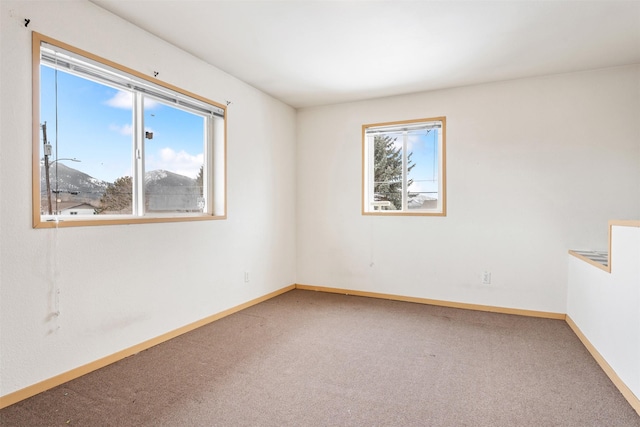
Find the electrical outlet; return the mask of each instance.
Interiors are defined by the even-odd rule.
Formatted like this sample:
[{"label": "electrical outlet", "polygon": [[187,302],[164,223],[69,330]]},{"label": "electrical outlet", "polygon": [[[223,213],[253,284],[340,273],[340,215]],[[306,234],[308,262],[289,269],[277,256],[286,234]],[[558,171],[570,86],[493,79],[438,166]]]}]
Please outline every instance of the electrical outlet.
[{"label": "electrical outlet", "polygon": [[244,274],[244,282],[247,283],[249,282],[249,274],[250,273],[246,272]]},{"label": "electrical outlet", "polygon": [[482,284],[491,284],[491,272],[485,271],[482,275]]}]

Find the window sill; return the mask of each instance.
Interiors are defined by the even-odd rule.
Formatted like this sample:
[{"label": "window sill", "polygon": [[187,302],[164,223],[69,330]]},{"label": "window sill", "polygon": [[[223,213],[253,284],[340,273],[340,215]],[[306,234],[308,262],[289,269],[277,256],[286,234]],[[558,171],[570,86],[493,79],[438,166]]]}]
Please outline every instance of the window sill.
[{"label": "window sill", "polygon": [[139,224],[201,221],[222,220],[226,219],[226,215],[196,214],[189,214],[177,215],[173,214],[164,216],[159,215],[142,217],[130,216],[112,216],[93,219],[86,218],[71,218],[71,216],[45,217],[34,219],[33,228],[39,229],[46,228],[78,227],[89,226],[126,225]]},{"label": "window sill", "polygon": [[443,212],[439,212],[419,211],[414,212],[390,211],[381,211],[377,212],[362,212],[362,215],[371,216],[436,216],[445,217],[447,213]]}]

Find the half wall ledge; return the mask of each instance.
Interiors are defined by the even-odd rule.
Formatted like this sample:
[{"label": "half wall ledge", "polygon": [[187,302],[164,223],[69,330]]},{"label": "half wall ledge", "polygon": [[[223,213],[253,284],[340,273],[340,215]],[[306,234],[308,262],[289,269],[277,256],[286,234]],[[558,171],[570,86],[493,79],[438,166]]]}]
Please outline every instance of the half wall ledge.
[{"label": "half wall ledge", "polygon": [[611,263],[612,253],[611,249],[612,231],[612,226],[640,227],[640,220],[609,220],[608,243],[608,251],[588,250],[569,250],[569,254],[574,256],[608,273],[611,273]]}]

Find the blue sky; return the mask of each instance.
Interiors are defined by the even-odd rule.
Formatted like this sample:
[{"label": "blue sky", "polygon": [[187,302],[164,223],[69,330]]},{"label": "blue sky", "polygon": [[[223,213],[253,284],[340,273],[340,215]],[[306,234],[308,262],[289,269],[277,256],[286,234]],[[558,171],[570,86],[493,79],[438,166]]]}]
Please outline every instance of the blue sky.
[{"label": "blue sky", "polygon": [[[96,178],[110,182],[121,176],[132,175],[132,94],[60,71],[57,72],[57,103],[58,127],[56,135],[55,69],[41,65],[41,109],[40,124],[47,122],[47,138],[53,149],[52,161],[56,158],[78,158],[81,162],[62,161],[66,165],[82,171]],[[145,103],[145,130],[153,132],[153,140],[145,139],[145,163],[146,171],[162,169],[195,178],[203,162],[204,134],[204,119],[200,116],[148,99]]]},{"label": "blue sky", "polygon": [[418,192],[429,192],[431,196],[436,196],[438,189],[438,133],[439,129],[433,129],[428,132],[424,130],[409,133],[408,151],[413,153],[412,160],[416,165],[409,174],[408,178],[415,180],[408,190]]},{"label": "blue sky", "polygon": [[[438,190],[438,153],[437,149],[438,145],[438,129],[429,130],[408,131],[408,140],[407,149],[409,153],[413,153],[411,159],[415,166],[409,173],[408,178],[415,180],[409,189],[412,192],[426,192],[430,196],[435,197]],[[400,147],[402,146],[402,134],[390,135],[391,136],[397,138],[395,144]]]}]

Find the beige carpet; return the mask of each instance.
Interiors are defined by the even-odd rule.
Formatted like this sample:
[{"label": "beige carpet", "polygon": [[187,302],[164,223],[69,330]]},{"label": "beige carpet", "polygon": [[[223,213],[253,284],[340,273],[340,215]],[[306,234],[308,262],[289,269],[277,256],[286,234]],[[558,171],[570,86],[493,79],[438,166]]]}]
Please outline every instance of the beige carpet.
[{"label": "beige carpet", "polygon": [[1,426],[445,426],[640,426],[640,418],[602,371],[564,321],[504,315],[358,297],[294,290],[7,408],[0,411]]}]

